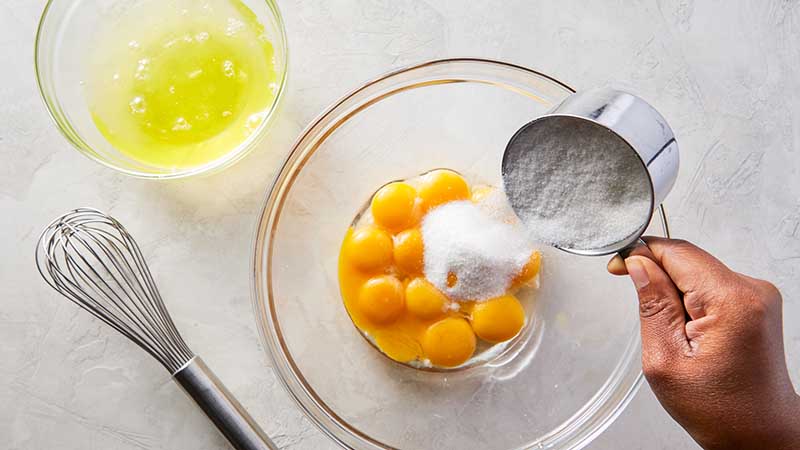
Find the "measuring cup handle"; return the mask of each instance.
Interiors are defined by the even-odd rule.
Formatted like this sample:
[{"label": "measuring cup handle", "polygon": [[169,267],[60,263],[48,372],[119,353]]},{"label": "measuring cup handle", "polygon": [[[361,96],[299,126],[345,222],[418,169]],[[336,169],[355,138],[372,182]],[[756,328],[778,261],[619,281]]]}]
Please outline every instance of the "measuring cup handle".
[{"label": "measuring cup handle", "polygon": [[647,245],[647,243],[643,239],[639,238],[637,241],[619,251],[618,253],[623,260],[627,258],[632,255],[635,250],[643,248],[645,252],[644,256],[654,260],[654,256]]}]

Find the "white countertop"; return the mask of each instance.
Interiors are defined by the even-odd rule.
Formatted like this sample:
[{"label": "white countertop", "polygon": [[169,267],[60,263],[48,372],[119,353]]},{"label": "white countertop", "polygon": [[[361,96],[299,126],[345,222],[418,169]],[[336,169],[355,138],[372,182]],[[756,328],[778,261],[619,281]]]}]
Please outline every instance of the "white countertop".
[{"label": "white countertop", "polygon": [[[37,234],[48,221],[71,207],[90,205],[107,211],[126,223],[147,253],[162,292],[185,337],[283,449],[321,449],[335,446],[304,417],[276,379],[258,339],[250,304],[249,273],[253,229],[263,196],[280,161],[301,129],[327,105],[363,81],[393,68],[433,58],[462,55],[500,59],[541,70],[579,89],[609,82],[638,93],[654,103],[674,127],[682,152],[679,182],[666,203],[674,235],[697,242],[738,270],[770,279],[781,288],[785,298],[786,341],[793,378],[800,381],[800,190],[800,76],[800,3],[775,0],[724,1],[650,0],[619,2],[554,1],[332,0],[279,1],[288,29],[291,62],[289,88],[282,112],[265,142],[241,163],[215,176],[163,183],[133,179],[104,168],[73,151],[51,122],[36,89],[33,72],[33,40],[43,1],[5,0],[0,5],[0,230],[2,254],[0,268],[0,448],[84,450],[97,449],[225,449],[227,445],[155,362],[122,338],[60,298],[41,282],[32,259]],[[589,446],[593,449],[692,449],[697,447],[661,408],[645,386],[610,429]]]}]

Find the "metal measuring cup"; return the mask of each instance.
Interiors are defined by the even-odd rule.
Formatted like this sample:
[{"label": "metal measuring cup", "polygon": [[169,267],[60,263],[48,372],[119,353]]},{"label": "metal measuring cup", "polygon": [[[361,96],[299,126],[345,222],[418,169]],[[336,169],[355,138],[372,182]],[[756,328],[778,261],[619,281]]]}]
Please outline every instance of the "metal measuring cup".
[{"label": "metal measuring cup", "polygon": [[[649,224],[655,209],[661,204],[673,186],[678,174],[679,162],[679,150],[673,132],[662,115],[646,101],[631,93],[609,88],[598,88],[572,94],[544,115],[526,124],[511,138],[504,152],[502,166],[503,174],[509,173],[509,166],[520,158],[525,158],[529,151],[531,142],[521,142],[519,136],[524,135],[523,131],[533,127],[547,127],[555,121],[573,121],[577,124],[588,122],[594,125],[598,133],[612,133],[618,137],[616,141],[623,151],[633,151],[645,166],[651,192],[649,216],[636,232],[621,239],[616,243],[600,248],[575,248],[557,247],[568,252],[583,255],[596,256],[619,253],[626,258],[634,248],[645,244],[641,237]],[[524,207],[513,199],[508,199],[516,213]]]}]

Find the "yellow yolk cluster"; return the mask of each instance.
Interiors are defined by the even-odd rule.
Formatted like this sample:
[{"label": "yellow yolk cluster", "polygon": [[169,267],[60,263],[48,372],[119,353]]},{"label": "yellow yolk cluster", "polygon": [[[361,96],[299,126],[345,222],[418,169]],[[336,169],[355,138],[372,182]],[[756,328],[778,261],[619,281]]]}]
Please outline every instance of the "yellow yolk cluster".
[{"label": "yellow yolk cluster", "polygon": [[470,193],[470,188],[462,176],[450,170],[435,170],[412,180],[388,183],[374,194],[369,209],[371,220],[363,221],[348,230],[341,248],[339,264],[339,280],[345,306],[355,326],[369,337],[384,354],[399,362],[429,361],[432,366],[455,367],[468,361],[475,354],[478,338],[490,344],[508,341],[517,335],[525,323],[525,310],[513,292],[530,282],[539,272],[541,257],[540,252],[533,252],[529,261],[512,281],[509,293],[483,302],[454,302],[425,278],[423,258],[424,245],[419,226],[427,211],[448,202],[462,200],[480,201],[490,190],[479,188]]}]

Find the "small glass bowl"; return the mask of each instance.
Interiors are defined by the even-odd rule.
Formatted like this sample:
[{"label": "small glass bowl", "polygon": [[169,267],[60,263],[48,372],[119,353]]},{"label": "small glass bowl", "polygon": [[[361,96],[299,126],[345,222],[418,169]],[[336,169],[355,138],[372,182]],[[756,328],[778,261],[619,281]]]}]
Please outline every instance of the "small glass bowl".
[{"label": "small glass bowl", "polygon": [[257,145],[274,116],[285,88],[288,63],[288,51],[284,25],[275,0],[241,0],[257,17],[264,26],[267,37],[274,45],[276,70],[280,77],[272,105],[254,131],[249,137],[217,159],[202,165],[183,168],[158,167],[139,162],[113,147],[97,129],[92,119],[84,93],[83,85],[96,31],[109,21],[116,20],[137,3],[126,0],[48,0],[40,20],[35,41],[35,68],[37,84],[49,113],[64,136],[78,151],[103,165],[135,177],[158,179],[180,178],[222,169],[241,159]]},{"label": "small glass bowl", "polygon": [[[391,180],[407,178],[434,168],[446,167],[462,173],[472,183],[501,186],[501,154],[513,132],[574,92],[566,84],[532,70],[501,62],[473,59],[453,59],[433,61],[389,73],[363,85],[330,107],[300,136],[268,193],[256,233],[253,266],[253,303],[262,339],[280,379],[308,416],[341,446],[358,449],[519,448],[574,449],[584,447],[618,416],[641,384],[640,343],[635,292],[629,280],[606,273],[606,259],[579,256],[544,247],[541,283],[527,328],[505,351],[480,365],[453,371],[422,371],[389,360],[364,340],[347,315],[338,287],[337,266],[340,243],[354,215],[379,185]],[[666,217],[659,209],[647,232],[668,236]]]}]

